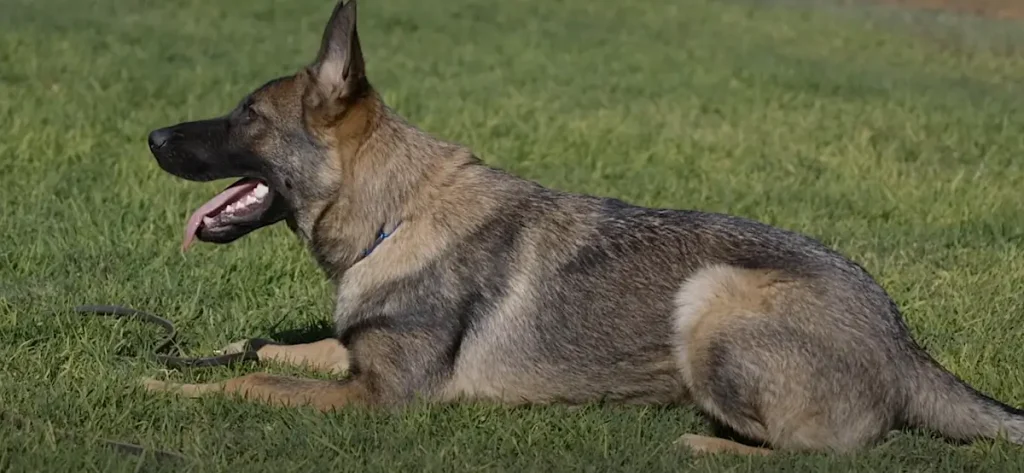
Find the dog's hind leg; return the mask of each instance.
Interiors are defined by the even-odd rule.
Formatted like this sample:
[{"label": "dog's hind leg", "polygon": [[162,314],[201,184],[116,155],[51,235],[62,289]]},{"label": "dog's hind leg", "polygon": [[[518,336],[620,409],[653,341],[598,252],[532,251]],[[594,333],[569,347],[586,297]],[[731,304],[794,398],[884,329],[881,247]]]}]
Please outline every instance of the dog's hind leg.
[{"label": "dog's hind leg", "polygon": [[175,383],[150,379],[144,380],[144,388],[151,392],[169,392],[192,398],[218,393],[238,395],[244,399],[291,407],[311,406],[322,411],[326,411],[349,404],[369,404],[371,400],[365,381],[358,377],[342,381],[307,379],[295,377],[255,373],[215,383],[193,384]]},{"label": "dog's hind leg", "polygon": [[[849,321],[830,312],[841,304],[823,299],[820,289],[808,287],[809,282],[777,272],[720,266],[700,270],[683,285],[677,297],[676,329],[680,339],[675,353],[693,401],[708,415],[744,438],[777,450],[851,452],[879,441],[894,425],[900,400],[889,387],[895,384],[880,367],[886,366],[884,346],[831,320]],[[725,444],[693,441],[703,451],[735,451]]]},{"label": "dog's hind leg", "polygon": [[304,368],[331,374],[342,374],[348,371],[349,365],[349,356],[348,351],[336,338],[328,338],[310,343],[285,345],[259,339],[235,342],[219,351],[225,354],[238,353],[254,348],[260,361],[270,361]]},{"label": "dog's hind leg", "polygon": [[687,447],[696,454],[709,454],[724,453],[742,455],[757,455],[766,456],[771,454],[772,450],[766,448],[754,447],[746,445],[726,439],[706,436],[688,434],[681,437],[676,443]]}]

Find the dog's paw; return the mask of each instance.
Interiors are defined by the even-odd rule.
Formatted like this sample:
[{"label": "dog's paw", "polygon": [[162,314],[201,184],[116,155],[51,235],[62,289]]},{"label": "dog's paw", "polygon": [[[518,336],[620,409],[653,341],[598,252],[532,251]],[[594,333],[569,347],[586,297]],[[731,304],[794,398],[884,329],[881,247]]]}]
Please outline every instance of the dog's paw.
[{"label": "dog's paw", "polygon": [[156,392],[167,391],[171,383],[163,381],[151,377],[147,377],[140,380],[140,385],[148,392]]},{"label": "dog's paw", "polygon": [[771,450],[764,448],[747,446],[739,443],[724,439],[699,435],[687,434],[679,438],[676,442],[679,445],[687,448],[695,455],[717,454],[752,455],[766,456],[772,454]]},{"label": "dog's paw", "polygon": [[259,349],[266,345],[275,344],[273,341],[265,339],[255,338],[251,339],[246,339],[234,342],[220,349],[215,351],[215,355],[225,355],[241,353],[248,351],[253,351],[258,353]]},{"label": "dog's paw", "polygon": [[246,339],[238,341],[229,344],[222,348],[214,351],[214,355],[226,355],[240,353],[244,352],[248,349],[249,343],[249,339]]},{"label": "dog's paw", "polygon": [[223,389],[223,383],[186,384],[159,380],[151,377],[147,377],[140,380],[141,385],[148,393],[171,393],[189,398],[199,397],[205,394]]},{"label": "dog's paw", "polygon": [[713,452],[714,450],[712,446],[714,439],[700,435],[686,434],[675,441],[677,445],[687,448],[694,454],[704,454]]}]

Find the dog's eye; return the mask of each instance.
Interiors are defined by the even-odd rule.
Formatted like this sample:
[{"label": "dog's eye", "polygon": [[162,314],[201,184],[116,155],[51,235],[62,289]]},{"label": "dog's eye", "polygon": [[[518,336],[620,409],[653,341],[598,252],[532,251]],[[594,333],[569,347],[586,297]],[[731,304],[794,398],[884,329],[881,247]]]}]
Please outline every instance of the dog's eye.
[{"label": "dog's eye", "polygon": [[258,113],[255,110],[251,105],[252,104],[247,104],[244,108],[243,112],[244,114],[244,121],[249,122],[255,120],[259,117]]}]

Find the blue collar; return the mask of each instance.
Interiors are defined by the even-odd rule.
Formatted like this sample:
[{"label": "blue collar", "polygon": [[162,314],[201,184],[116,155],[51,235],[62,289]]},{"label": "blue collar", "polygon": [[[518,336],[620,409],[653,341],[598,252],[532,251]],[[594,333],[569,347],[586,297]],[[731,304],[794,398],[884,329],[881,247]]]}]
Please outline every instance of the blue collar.
[{"label": "blue collar", "polygon": [[366,248],[362,253],[362,257],[364,258],[368,256],[388,237],[394,234],[394,233],[400,225],[401,223],[400,221],[390,232],[386,232],[383,225],[379,230],[377,236],[375,240],[370,247]]}]

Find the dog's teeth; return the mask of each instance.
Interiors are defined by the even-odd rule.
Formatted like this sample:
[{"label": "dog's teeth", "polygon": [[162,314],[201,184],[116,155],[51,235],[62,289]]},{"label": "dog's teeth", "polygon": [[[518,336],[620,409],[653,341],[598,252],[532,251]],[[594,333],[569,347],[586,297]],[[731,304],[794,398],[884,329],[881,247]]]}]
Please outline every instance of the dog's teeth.
[{"label": "dog's teeth", "polygon": [[269,189],[266,185],[258,184],[252,191],[241,198],[231,203],[222,209],[222,213],[227,214],[234,214],[260,201],[269,193]]},{"label": "dog's teeth", "polygon": [[213,223],[213,219],[209,217],[204,217],[202,221],[203,224],[207,226],[211,225]]}]

